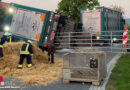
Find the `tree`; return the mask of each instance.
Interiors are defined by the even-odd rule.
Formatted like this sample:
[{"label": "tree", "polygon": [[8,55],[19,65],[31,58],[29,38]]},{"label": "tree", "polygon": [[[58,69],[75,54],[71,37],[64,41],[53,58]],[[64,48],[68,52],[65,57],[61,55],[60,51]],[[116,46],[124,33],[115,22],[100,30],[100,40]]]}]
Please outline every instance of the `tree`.
[{"label": "tree", "polygon": [[58,3],[58,10],[57,8],[56,12],[62,15],[67,16],[76,21],[79,21],[80,19],[80,9],[83,8],[88,8],[93,7],[99,5],[99,4],[98,0],[62,0],[62,1]]},{"label": "tree", "polygon": [[112,8],[115,10],[122,12],[123,15],[125,13],[123,7],[115,5],[112,5]]},{"label": "tree", "polygon": [[2,31],[2,28],[4,27],[2,27],[5,21],[6,16],[6,12],[4,8],[0,5],[0,31]]}]

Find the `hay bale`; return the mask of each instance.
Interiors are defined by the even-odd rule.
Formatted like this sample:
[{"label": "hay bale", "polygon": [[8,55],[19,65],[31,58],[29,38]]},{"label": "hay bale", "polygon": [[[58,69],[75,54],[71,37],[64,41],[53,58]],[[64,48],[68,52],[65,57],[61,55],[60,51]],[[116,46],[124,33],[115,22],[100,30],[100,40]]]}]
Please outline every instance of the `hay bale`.
[{"label": "hay bale", "polygon": [[18,64],[20,56],[19,57],[20,49],[21,47],[24,42],[15,42],[17,43],[6,44],[4,45],[3,50],[4,56],[4,60],[0,62],[0,75],[4,76],[5,77],[14,77],[19,79],[26,84],[35,85],[45,85],[54,81],[61,77],[62,71],[62,63],[60,59],[56,57],[55,58],[55,64],[50,64],[48,61],[47,51],[43,53],[41,49],[40,50],[36,43],[32,43],[34,52],[34,57],[33,55],[32,61],[33,67],[31,68],[27,68],[26,60],[24,60],[23,69],[18,69],[16,68]]}]

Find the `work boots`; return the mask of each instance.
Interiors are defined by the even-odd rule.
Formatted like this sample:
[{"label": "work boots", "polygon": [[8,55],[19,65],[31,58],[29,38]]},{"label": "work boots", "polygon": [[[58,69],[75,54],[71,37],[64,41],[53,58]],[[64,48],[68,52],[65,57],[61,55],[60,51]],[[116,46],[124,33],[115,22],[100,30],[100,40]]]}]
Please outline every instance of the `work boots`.
[{"label": "work boots", "polygon": [[22,69],[22,65],[20,63],[17,68],[20,69]]}]

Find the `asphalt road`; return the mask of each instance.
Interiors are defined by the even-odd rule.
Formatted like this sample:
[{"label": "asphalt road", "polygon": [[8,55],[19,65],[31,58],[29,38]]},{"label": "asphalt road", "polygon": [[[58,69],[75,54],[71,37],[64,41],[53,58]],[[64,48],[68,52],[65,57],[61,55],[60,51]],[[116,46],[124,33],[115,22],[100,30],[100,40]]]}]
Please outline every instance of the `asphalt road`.
[{"label": "asphalt road", "polygon": [[[13,89],[15,88],[11,89],[0,89],[1,90],[89,90],[89,89],[91,85],[91,83],[87,83],[77,82],[72,82],[69,84],[64,84],[62,83],[62,79],[58,80],[60,81],[54,82],[46,86],[33,86],[25,85],[17,81],[13,83],[17,84],[14,86],[19,86],[23,88]],[[117,53],[115,53],[107,52],[106,62],[108,63]],[[56,54],[60,57],[62,57],[64,53],[60,52]],[[109,51],[110,49],[111,48],[107,48],[103,49],[99,49],[105,51]],[[11,79],[6,79],[4,80],[8,81]],[[120,50],[116,49],[118,50],[113,50],[116,51],[118,52]]]}]

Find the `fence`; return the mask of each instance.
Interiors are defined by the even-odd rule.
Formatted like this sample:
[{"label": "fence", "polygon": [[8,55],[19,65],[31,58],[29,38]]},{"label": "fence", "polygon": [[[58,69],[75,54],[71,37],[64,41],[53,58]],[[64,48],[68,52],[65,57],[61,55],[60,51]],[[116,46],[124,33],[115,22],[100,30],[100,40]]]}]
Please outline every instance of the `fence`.
[{"label": "fence", "polygon": [[[69,49],[84,48],[97,48],[104,51],[115,53],[126,53],[128,51],[129,53],[130,49],[130,45],[128,42],[127,46],[124,46],[122,42],[123,42],[123,31],[119,30],[121,31],[116,31],[116,30],[114,31],[105,31],[101,33],[91,34],[89,34],[81,32],[71,32],[57,33],[55,37],[55,44],[58,50],[59,49]],[[129,36],[130,37],[128,34],[128,39],[127,39],[129,43],[130,38],[129,40]]]}]

